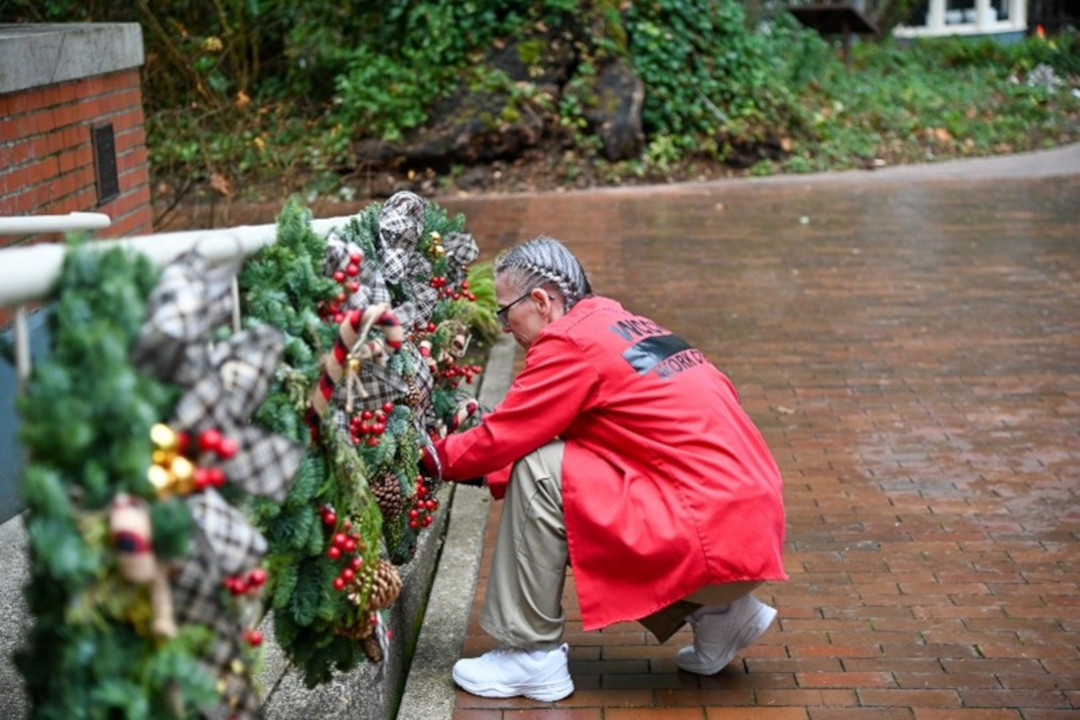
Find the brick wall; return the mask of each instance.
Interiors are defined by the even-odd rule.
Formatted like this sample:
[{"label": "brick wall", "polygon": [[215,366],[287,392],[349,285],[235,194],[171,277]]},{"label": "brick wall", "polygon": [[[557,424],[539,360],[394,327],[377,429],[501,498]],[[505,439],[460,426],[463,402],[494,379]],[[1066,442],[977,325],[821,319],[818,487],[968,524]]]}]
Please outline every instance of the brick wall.
[{"label": "brick wall", "polygon": [[[100,212],[112,218],[112,226],[95,234],[99,237],[115,237],[152,232],[152,213],[149,191],[149,166],[145,142],[139,68],[131,68],[69,81],[0,94],[0,215],[65,214],[75,211]],[[119,195],[101,205],[98,201],[91,128],[109,122],[114,132]],[[27,238],[0,237],[0,246],[25,243]]]}]

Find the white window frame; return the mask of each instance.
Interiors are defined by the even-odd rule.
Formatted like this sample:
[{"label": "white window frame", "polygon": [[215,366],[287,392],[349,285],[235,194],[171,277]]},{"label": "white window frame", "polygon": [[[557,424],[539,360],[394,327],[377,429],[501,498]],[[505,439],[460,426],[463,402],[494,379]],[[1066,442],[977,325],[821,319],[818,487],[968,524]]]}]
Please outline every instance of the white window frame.
[{"label": "white window frame", "polygon": [[925,25],[917,26],[899,25],[892,31],[895,38],[935,37],[955,35],[960,36],[988,35],[1015,32],[1023,32],[1027,30],[1027,0],[1007,0],[1008,8],[1008,17],[1004,20],[998,20],[993,10],[990,0],[975,0],[974,22],[946,23],[946,0],[930,0]]}]

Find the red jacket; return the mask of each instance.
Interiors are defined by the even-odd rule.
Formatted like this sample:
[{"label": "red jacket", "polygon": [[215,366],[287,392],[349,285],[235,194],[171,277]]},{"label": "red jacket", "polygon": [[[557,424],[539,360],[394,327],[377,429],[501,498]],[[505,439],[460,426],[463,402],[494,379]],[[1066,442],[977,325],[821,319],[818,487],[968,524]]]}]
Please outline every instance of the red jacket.
[{"label": "red jacket", "polygon": [[611,299],[595,297],[579,301],[568,314],[543,329],[526,354],[524,365],[503,400],[477,427],[436,442],[445,479],[457,480],[486,475],[496,499],[504,495],[507,466],[558,436],[565,441],[562,484],[567,537],[584,629],[593,630],[618,621],[639,619],[687,596],[704,585],[735,581],[783,580],[782,550],[785,531],[781,475],[762,437],[740,406],[731,382],[685,341],[645,318],[632,315]]}]

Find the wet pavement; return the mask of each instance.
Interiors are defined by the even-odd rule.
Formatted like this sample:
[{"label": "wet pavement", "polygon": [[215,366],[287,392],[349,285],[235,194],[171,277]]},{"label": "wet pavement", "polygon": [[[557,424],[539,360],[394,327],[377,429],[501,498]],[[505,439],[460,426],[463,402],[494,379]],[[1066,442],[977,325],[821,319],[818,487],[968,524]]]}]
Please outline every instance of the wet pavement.
[{"label": "wet pavement", "polygon": [[[440,201],[447,209],[464,212],[487,258],[502,247],[543,233],[565,240],[590,270],[595,288],[691,340],[731,377],[777,458],[786,482],[788,583],[766,585],[757,595],[779,609],[778,620],[761,641],[712,678],[677,671],[672,658],[688,631],[659,646],[632,622],[584,634],[570,583],[565,597],[575,694],[558,703],[482,699],[457,691],[453,720],[1060,720],[1080,718],[1080,154],[1072,151],[1065,170],[1052,170],[1038,158],[1011,166],[980,165],[629,190]],[[476,622],[489,555],[485,552],[463,654],[470,657],[493,647]],[[487,535],[490,541],[501,503],[492,503]]]}]

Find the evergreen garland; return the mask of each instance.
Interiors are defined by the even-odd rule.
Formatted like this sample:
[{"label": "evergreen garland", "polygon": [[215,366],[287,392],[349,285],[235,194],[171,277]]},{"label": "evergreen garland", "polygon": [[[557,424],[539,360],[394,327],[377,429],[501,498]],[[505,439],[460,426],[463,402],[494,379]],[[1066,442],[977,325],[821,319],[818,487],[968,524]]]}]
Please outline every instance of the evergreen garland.
[{"label": "evergreen garland", "polygon": [[303,671],[306,684],[311,687],[329,680],[333,671],[349,671],[366,658],[358,643],[335,633],[335,628],[359,623],[358,608],[331,587],[341,568],[327,553],[336,532],[355,532],[360,536],[356,556],[369,566],[378,563],[381,523],[372,501],[365,497],[365,487],[339,482],[342,468],[349,468],[353,477],[364,477],[359,458],[343,459],[350,450],[338,442],[316,443],[303,419],[307,411],[308,393],[319,377],[321,356],[332,346],[336,328],[320,318],[315,309],[338,293],[338,284],[316,271],[323,263],[325,240],[310,229],[310,214],[295,201],[290,201],[279,216],[277,242],[267,247],[246,264],[239,278],[246,322],[267,322],[287,335],[281,368],[256,418],[268,427],[306,445],[305,457],[284,503],[257,501],[251,506],[255,522],[264,532],[270,547],[266,562],[270,572],[269,596],[274,613],[275,637],[289,659]]},{"label": "evergreen garland", "polygon": [[154,532],[154,552],[160,557],[177,557],[185,551],[192,526],[191,514],[179,499],[157,500],[146,478],[152,455],[148,429],[166,415],[177,397],[177,390],[139,374],[130,363],[129,352],[143,319],[146,299],[156,279],[156,271],[146,259],[120,250],[98,251],[76,244],[66,256],[58,285],[62,291],[50,321],[53,334],[53,352],[36,369],[18,405],[23,420],[19,437],[32,458],[21,481],[30,550],[30,581],[25,593],[33,620],[26,648],[17,654],[16,663],[25,680],[34,718],[162,718],[194,713],[218,703],[215,681],[198,663],[198,652],[212,640],[206,628],[183,626],[173,639],[156,638],[150,631],[151,608],[146,587],[125,582],[119,574],[109,532],[106,507],[120,491],[150,502]]}]

